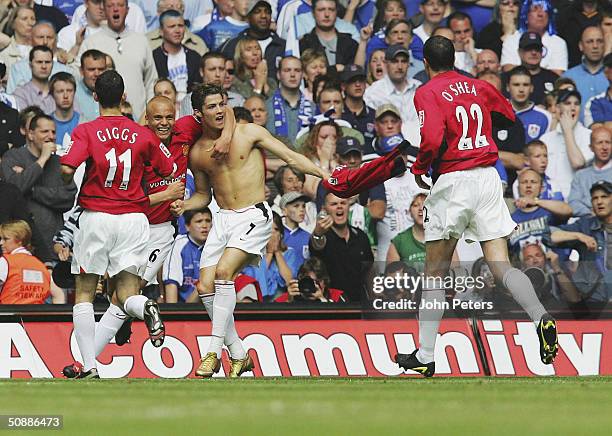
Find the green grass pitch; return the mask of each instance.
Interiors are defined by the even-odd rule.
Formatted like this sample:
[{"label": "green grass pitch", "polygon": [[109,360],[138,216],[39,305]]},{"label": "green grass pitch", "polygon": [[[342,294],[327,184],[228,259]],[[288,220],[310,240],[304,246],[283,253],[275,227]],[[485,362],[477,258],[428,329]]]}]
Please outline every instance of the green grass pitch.
[{"label": "green grass pitch", "polygon": [[440,434],[541,435],[610,434],[612,426],[612,377],[482,378],[437,378],[407,378],[272,378],[229,380],[223,379],[201,380],[123,379],[86,381],[64,380],[0,380],[0,414],[60,414],[64,416],[64,429],[60,431],[1,431],[8,436],[22,434],[93,435],[184,435],[225,434],[256,435],[387,435]]}]

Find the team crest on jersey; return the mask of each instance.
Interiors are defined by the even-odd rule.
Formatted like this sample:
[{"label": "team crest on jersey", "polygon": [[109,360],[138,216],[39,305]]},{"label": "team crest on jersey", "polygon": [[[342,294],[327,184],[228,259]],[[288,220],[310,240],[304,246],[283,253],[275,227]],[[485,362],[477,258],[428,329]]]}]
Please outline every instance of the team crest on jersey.
[{"label": "team crest on jersey", "polygon": [[424,125],[424,121],[425,115],[424,110],[420,110],[418,113],[419,123],[420,128],[422,128]]},{"label": "team crest on jersey", "polygon": [[546,82],[544,85],[546,91],[551,92],[554,90],[554,86],[552,82]]},{"label": "team crest on jersey", "polygon": [[167,158],[171,158],[171,154],[169,150],[167,148],[163,143],[160,143],[159,147],[162,152]]},{"label": "team crest on jersey", "polygon": [[308,245],[304,245],[302,248],[302,256],[306,259],[310,258],[309,247]]},{"label": "team crest on jersey", "polygon": [[499,130],[497,135],[499,140],[504,141],[508,138],[508,131],[506,130]]},{"label": "team crest on jersey", "polygon": [[537,138],[540,132],[541,127],[539,125],[535,124],[529,124],[528,129],[528,136],[531,138]]},{"label": "team crest on jersey", "polygon": [[182,145],[182,152],[184,156],[188,156],[190,147],[188,143],[186,143]]}]

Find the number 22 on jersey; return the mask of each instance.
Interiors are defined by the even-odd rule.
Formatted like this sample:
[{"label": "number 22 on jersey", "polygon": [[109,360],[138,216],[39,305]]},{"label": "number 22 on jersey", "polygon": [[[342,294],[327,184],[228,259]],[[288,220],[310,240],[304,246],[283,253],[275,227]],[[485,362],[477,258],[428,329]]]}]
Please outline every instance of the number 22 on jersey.
[{"label": "number 22 on jersey", "polygon": [[[130,175],[132,163],[132,150],[128,148],[127,150],[118,157],[118,161],[122,164],[123,168],[119,189],[123,190],[127,190],[130,179]],[[111,188],[117,171],[118,162],[115,149],[113,147],[104,155],[109,163],[109,169],[105,181],[105,188]]]},{"label": "number 22 on jersey", "polygon": [[477,125],[476,134],[475,138],[468,137],[470,119],[468,116],[468,112],[464,106],[457,106],[455,115],[458,122],[461,123],[462,129],[462,135],[458,143],[458,150],[471,150],[475,148],[481,148],[489,145],[486,136],[482,135],[483,114],[479,104],[473,103],[470,107],[469,114],[471,115],[471,119],[476,121]]}]

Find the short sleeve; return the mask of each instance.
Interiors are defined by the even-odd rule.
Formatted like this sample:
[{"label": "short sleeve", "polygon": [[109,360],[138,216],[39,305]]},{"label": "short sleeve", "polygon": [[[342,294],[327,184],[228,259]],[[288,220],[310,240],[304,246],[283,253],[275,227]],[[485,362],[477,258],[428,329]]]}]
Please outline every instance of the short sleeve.
[{"label": "short sleeve", "polygon": [[88,146],[88,139],[86,131],[83,127],[78,127],[72,132],[71,141],[65,155],[60,158],[61,164],[69,166],[73,168],[77,168],[90,157],[90,154]]}]

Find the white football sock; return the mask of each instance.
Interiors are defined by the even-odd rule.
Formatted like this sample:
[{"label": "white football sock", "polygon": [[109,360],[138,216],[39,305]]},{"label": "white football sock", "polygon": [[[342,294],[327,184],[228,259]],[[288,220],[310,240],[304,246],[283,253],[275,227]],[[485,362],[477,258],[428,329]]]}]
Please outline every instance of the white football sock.
[{"label": "white football sock", "polygon": [[233,281],[215,280],[215,294],[213,306],[212,335],[210,346],[208,352],[215,352],[219,359],[221,356],[221,351],[227,330],[228,320],[233,316],[233,312],[236,304],[236,295]]},{"label": "white football sock", "polygon": [[434,352],[440,321],[444,314],[445,292],[443,289],[423,289],[422,293],[421,302],[419,308],[419,350],[416,356],[421,363],[428,363],[434,361]]},{"label": "white football sock", "polygon": [[505,273],[503,277],[503,285],[509,290],[516,302],[520,304],[530,317],[534,323],[538,324],[543,315],[547,313],[546,309],[543,307],[536,294],[533,285],[527,276],[521,271],[515,268],[510,268]]},{"label": "white football sock", "polygon": [[[235,359],[242,359],[246,357],[246,351],[245,351],[241,340],[237,333],[233,315],[228,320],[228,324],[226,327],[226,331],[224,340],[224,344],[228,347],[231,357]],[[215,294],[206,294],[202,295],[199,295],[211,320],[213,319],[213,303]]]},{"label": "white football sock", "polygon": [[73,321],[75,336],[83,361],[84,371],[88,371],[96,367],[94,342],[95,334],[95,322],[93,304],[85,302],[87,303],[78,303],[73,306]]},{"label": "white football sock", "polygon": [[124,307],[124,312],[129,315],[135,318],[142,320],[144,319],[144,308],[145,304],[148,300],[147,296],[141,295],[132,295],[125,300]]},{"label": "white football sock", "polygon": [[112,339],[123,324],[126,318],[125,312],[111,303],[110,305],[100,320],[96,327],[95,334],[95,354],[97,358],[101,354],[105,347]]}]

